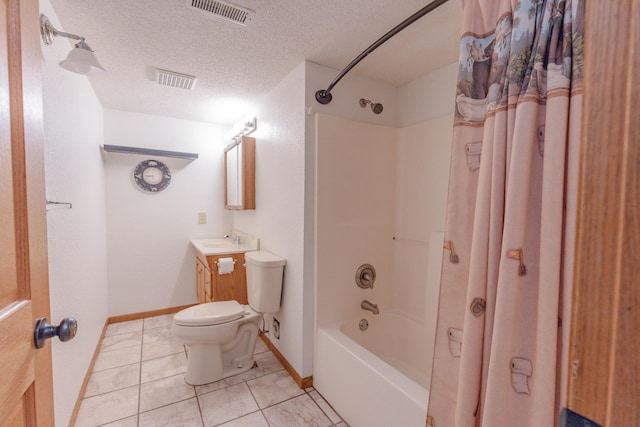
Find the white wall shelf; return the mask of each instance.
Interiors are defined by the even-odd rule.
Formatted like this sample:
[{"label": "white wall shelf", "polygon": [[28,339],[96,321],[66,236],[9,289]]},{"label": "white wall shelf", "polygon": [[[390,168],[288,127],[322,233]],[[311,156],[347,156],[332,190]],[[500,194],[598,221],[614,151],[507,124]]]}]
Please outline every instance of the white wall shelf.
[{"label": "white wall shelf", "polygon": [[192,153],[182,152],[163,150],[134,147],[111,145],[104,144],[103,149],[108,152],[113,152],[131,154],[135,154],[152,156],[156,156],[178,158],[194,160],[199,158],[198,153]]}]

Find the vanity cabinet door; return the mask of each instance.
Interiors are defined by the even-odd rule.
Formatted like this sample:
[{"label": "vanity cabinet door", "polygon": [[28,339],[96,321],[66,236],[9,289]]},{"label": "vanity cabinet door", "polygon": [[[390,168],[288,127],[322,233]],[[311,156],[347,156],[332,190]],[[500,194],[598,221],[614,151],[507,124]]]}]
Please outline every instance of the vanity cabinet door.
[{"label": "vanity cabinet door", "polygon": [[205,281],[204,285],[205,297],[205,303],[211,302],[213,301],[212,294],[212,274],[210,269],[205,267],[205,277],[204,275]]},{"label": "vanity cabinet door", "polygon": [[206,266],[198,259],[196,259],[196,287],[198,303],[205,303],[205,284],[206,280],[205,276],[205,272]]},{"label": "vanity cabinet door", "polygon": [[[245,259],[243,252],[235,254],[224,254],[206,257],[211,268],[211,300],[216,301],[235,300],[242,304],[248,304],[246,278],[246,273],[244,265]],[[218,274],[218,259],[232,257],[235,261],[233,273]]]}]

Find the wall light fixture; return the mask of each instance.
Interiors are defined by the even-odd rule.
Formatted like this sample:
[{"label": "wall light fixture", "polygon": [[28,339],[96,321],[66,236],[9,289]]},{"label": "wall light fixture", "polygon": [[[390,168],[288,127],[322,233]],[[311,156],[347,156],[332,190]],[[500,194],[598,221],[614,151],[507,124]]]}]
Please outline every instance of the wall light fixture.
[{"label": "wall light fixture", "polygon": [[59,62],[60,67],[72,72],[85,75],[93,69],[98,69],[106,71],[99,62],[95,55],[93,50],[86,44],[84,37],[60,31],[54,28],[49,20],[45,15],[40,14],[40,31],[42,40],[45,45],[51,45],[57,36],[65,37],[78,41],[65,59]]},{"label": "wall light fixture", "polygon": [[253,118],[246,120],[238,122],[234,125],[230,131],[225,134],[225,140],[230,141],[234,141],[255,131],[257,127],[257,122],[255,116]]}]

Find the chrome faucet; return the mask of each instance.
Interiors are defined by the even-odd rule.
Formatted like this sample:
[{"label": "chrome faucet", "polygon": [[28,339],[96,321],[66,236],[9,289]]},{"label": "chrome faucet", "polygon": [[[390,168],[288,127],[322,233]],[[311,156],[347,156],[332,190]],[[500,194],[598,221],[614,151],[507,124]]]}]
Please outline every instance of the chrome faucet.
[{"label": "chrome faucet", "polygon": [[365,310],[371,311],[374,314],[379,314],[379,312],[378,305],[372,303],[367,300],[363,300],[361,304],[361,308]]},{"label": "chrome faucet", "polygon": [[234,234],[232,235],[224,235],[224,238],[231,238],[233,244],[236,245],[240,245],[240,238],[238,235]]}]

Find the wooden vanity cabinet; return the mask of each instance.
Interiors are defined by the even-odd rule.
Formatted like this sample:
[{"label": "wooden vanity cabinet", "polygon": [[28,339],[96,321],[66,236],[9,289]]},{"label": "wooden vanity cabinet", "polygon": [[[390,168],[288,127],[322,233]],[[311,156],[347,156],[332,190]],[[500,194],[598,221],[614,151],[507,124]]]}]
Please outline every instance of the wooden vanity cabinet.
[{"label": "wooden vanity cabinet", "polygon": [[[196,280],[198,300],[200,303],[216,301],[235,300],[242,304],[248,304],[245,263],[244,253],[229,254],[211,255],[206,257],[207,263],[203,263],[198,257],[197,262],[197,282]],[[233,273],[225,274],[218,274],[218,259],[232,257],[235,261]]]},{"label": "wooden vanity cabinet", "polygon": [[204,263],[198,258],[196,258],[196,285],[198,302],[200,303],[211,302],[211,271],[208,266]]}]

